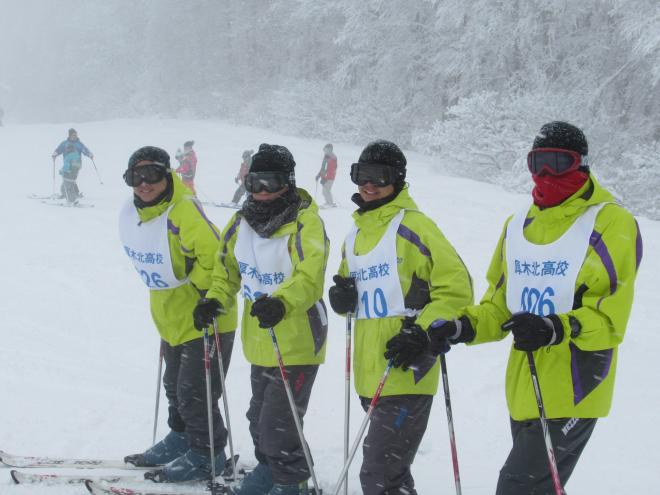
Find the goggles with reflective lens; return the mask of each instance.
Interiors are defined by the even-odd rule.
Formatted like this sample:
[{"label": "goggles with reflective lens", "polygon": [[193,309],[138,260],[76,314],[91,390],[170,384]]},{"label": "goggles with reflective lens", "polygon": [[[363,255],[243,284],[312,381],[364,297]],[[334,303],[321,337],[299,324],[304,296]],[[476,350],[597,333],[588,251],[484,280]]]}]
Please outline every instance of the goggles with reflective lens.
[{"label": "goggles with reflective lens", "polygon": [[579,153],[571,150],[552,148],[537,148],[528,153],[527,161],[530,172],[534,175],[540,175],[544,172],[548,174],[558,176],[576,170],[582,165],[586,165],[586,157],[582,157]]},{"label": "goggles with reflective lens", "polygon": [[365,163],[353,163],[351,167],[351,178],[352,182],[359,186],[363,186],[368,183],[378,187],[385,187],[393,184],[402,178],[402,173],[393,167],[381,164]]},{"label": "goggles with reflective lens", "polygon": [[281,190],[289,184],[289,173],[285,172],[265,171],[258,172],[250,172],[245,176],[244,183],[246,190],[251,193],[258,193],[265,190],[266,192],[271,193],[277,192]]},{"label": "goggles with reflective lens", "polygon": [[144,182],[148,184],[154,184],[161,181],[168,174],[168,169],[165,164],[155,162],[143,165],[131,167],[125,171],[123,177],[127,185],[131,187],[135,187],[139,186]]}]

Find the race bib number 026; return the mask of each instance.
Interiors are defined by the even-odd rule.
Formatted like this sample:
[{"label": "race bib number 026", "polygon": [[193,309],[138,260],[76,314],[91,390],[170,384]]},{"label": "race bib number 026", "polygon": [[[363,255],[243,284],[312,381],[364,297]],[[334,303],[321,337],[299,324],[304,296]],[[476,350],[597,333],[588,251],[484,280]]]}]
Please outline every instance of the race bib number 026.
[{"label": "race bib number 026", "polygon": [[552,299],[556,292],[550,287],[546,287],[542,292],[536,288],[525,287],[522,292],[521,297],[521,311],[532,313],[541,316],[547,316],[555,313],[555,306]]}]

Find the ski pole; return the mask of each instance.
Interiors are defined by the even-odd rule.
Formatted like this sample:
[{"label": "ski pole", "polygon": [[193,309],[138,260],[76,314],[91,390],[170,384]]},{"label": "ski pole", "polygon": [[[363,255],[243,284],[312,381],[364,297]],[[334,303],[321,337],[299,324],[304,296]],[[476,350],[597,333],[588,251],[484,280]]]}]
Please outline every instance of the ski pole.
[{"label": "ski pole", "polygon": [[202,190],[200,188],[198,184],[196,184],[195,187],[198,194],[202,196],[203,200],[207,203],[214,204],[214,201],[210,198],[211,197],[207,194]]},{"label": "ski pole", "polygon": [[555,455],[549,431],[542,398],[535,362],[532,352],[528,350],[527,354],[528,362],[539,413],[548,459],[550,471],[553,483],[554,489],[556,495],[564,495],[564,493],[559,476]]},{"label": "ski pole", "polygon": [[95,170],[98,178],[101,185],[103,185],[103,183],[101,179],[100,174],[93,158],[91,158],[91,160],[93,164]]},{"label": "ski pole", "polygon": [[153,432],[152,441],[152,445],[155,445],[156,441],[157,428],[159,411],[160,394],[162,374],[162,368],[164,356],[164,351],[165,345],[162,339],[160,343],[159,358],[157,378],[156,395],[154,418]]},{"label": "ski pole", "polygon": [[304,435],[301,422],[286,373],[282,356],[273,327],[269,327],[269,333],[271,337],[278,362],[280,372],[283,382],[288,400],[300,441],[302,445],[307,464],[312,478],[316,495],[320,495],[321,493],[317,480],[313,466],[311,455],[306,441]]},{"label": "ski pole", "polygon": [[224,366],[224,359],[223,359],[218,327],[217,321],[214,317],[213,322],[218,359],[219,372],[222,390],[223,403],[228,434],[228,441],[230,452],[233,474],[233,480],[237,482],[237,477],[236,462],[234,454],[232,434],[229,411]]},{"label": "ski pole", "polygon": [[440,354],[441,371],[442,375],[443,385],[448,426],[451,452],[454,475],[455,485],[457,495],[461,495],[462,493],[460,478],[459,467],[456,444],[450,395],[449,388],[447,368],[445,354]]},{"label": "ski pole", "polygon": [[[348,458],[349,446],[349,434],[350,412],[350,384],[351,380],[350,376],[351,372],[351,321],[352,315],[350,312],[346,314],[346,342],[345,377],[345,404],[344,427],[344,462],[346,462]],[[347,477],[344,481],[344,494],[348,495],[348,480]]]},{"label": "ski pole", "polygon": [[213,486],[216,476],[213,424],[212,407],[211,380],[209,350],[209,341],[208,328],[204,327],[204,359],[205,375],[206,391],[207,413],[209,436],[209,444],[211,460],[211,490],[213,493]]},{"label": "ski pole", "polygon": [[364,419],[361,425],[348,457],[343,467],[332,495],[338,495],[351,463],[353,459],[374,409],[380,397],[383,388],[393,366],[393,359],[390,359],[382,376],[376,391],[372,399]]}]

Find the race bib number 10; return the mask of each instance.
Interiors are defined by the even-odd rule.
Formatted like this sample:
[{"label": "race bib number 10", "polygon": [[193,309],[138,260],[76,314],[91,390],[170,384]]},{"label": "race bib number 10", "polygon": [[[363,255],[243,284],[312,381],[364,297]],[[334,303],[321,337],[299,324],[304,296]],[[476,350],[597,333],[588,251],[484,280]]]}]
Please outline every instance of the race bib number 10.
[{"label": "race bib number 10", "polygon": [[364,316],[368,319],[376,317],[377,318],[382,318],[388,316],[388,311],[387,302],[383,291],[380,287],[370,291],[364,290],[360,299],[361,305],[360,305],[364,312]]}]

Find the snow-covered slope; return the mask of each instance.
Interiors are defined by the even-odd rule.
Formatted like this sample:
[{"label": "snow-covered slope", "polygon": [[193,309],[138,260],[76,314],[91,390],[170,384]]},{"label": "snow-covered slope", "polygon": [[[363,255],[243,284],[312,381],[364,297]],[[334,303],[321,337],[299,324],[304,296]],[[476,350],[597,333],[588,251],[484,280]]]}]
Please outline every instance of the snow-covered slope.
[{"label": "snow-covered slope", "polygon": [[[86,199],[96,207],[81,209],[52,207],[26,197],[29,193],[48,194],[52,191],[52,151],[67,134],[65,125],[8,126],[0,129],[5,185],[0,204],[2,279],[0,301],[0,449],[19,454],[42,454],[112,458],[143,450],[150,443],[158,347],[158,339],[148,311],[148,294],[120,249],[117,234],[117,216],[120,205],[131,193],[120,177],[133,150],[147,144],[164,147],[172,154],[186,140],[194,138],[199,159],[197,186],[202,200],[228,201],[235,188],[234,179],[243,149],[256,149],[261,141],[287,145],[296,159],[298,184],[314,194],[314,177],[320,166],[324,142],[302,139],[253,128],[230,126],[221,122],[139,120],[76,124],[81,140],[93,151],[104,185],[100,185],[91,163],[85,159],[79,182]],[[641,494],[660,493],[657,444],[660,362],[656,356],[660,341],[656,323],[659,223],[639,218],[646,249],[637,284],[637,296],[626,339],[621,347],[614,405],[609,417],[600,421],[568,487],[569,493]],[[447,357],[463,488],[465,495],[490,495],[511,443],[503,384],[509,341],[484,346],[455,348]],[[528,196],[506,193],[496,186],[433,174],[430,158],[410,153],[408,169],[411,192],[422,210],[433,218],[460,253],[474,277],[477,299],[485,289],[485,271],[506,216],[528,202]],[[305,429],[316,463],[319,480],[328,489],[334,484],[342,463],[344,320],[332,314],[327,363],[321,368],[305,421]],[[420,494],[454,492],[444,404],[440,395],[413,469]],[[341,207],[322,211],[332,246],[326,283],[339,265],[339,248],[349,226],[352,204],[349,198],[355,189],[347,173],[360,148],[334,143],[340,168],[333,192]],[[236,447],[247,464],[254,461],[245,415],[249,399],[249,369],[237,341],[228,378],[229,397]],[[56,488],[11,486],[8,471],[0,468],[0,494],[83,494],[83,487]],[[234,211],[209,206],[206,213],[221,229]],[[359,450],[350,473],[350,493],[360,493],[357,473],[362,458]],[[352,423],[354,432],[364,416],[353,394]],[[165,416],[161,413],[160,432],[166,431]]]}]

